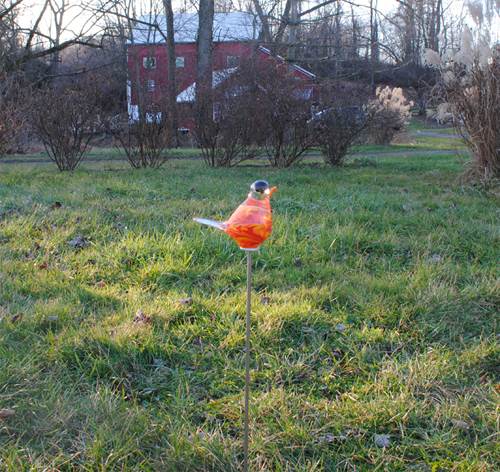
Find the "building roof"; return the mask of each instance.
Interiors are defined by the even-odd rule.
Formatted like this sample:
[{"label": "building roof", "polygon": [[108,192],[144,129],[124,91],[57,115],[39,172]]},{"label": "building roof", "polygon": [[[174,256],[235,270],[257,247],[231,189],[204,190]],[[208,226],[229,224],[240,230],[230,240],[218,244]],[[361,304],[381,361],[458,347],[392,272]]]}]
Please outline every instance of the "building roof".
[{"label": "building roof", "polygon": [[[195,101],[196,93],[196,82],[194,82],[188,86],[188,87],[178,94],[176,99],[177,103],[191,103]],[[230,68],[221,70],[213,71],[212,76],[212,87],[215,88],[230,77],[238,68]]]},{"label": "building roof", "polygon": [[[316,75],[309,71],[293,63],[288,63],[289,67],[297,71],[311,79],[315,79]],[[273,55],[273,54],[269,49],[262,46],[259,46],[259,50],[265,54],[269,56],[275,57],[275,58],[284,63],[286,62],[284,58],[282,56],[278,55]]]},{"label": "building roof", "polygon": [[[213,38],[214,42],[245,41],[257,40],[260,32],[260,23],[256,17],[250,13],[244,12],[232,12],[228,13],[214,13]],[[149,14],[140,17],[132,30],[133,41],[129,41],[129,44],[150,44],[165,43],[165,38],[167,29],[165,15],[159,15]],[[198,27],[198,13],[174,13],[174,41],[177,43],[189,43],[196,42]],[[158,28],[149,25],[156,24]]]}]

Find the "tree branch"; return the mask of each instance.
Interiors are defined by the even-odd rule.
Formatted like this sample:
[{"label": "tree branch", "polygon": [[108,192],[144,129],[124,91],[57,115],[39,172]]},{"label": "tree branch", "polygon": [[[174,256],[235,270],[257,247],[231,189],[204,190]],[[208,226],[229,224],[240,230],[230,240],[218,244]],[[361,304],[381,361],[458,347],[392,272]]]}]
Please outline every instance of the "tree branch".
[{"label": "tree branch", "polygon": [[17,0],[8,7],[3,10],[4,11],[0,11],[0,20],[2,19],[12,11],[24,1],[25,0]]}]

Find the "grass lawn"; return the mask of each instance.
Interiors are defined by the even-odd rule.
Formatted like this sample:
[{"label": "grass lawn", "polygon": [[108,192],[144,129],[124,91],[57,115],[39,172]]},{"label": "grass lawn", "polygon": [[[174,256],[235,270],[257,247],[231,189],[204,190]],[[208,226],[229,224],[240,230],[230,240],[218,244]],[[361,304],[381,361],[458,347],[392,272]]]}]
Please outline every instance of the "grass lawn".
[{"label": "grass lawn", "polygon": [[[399,139],[397,143],[386,145],[366,144],[353,146],[350,151],[351,156],[377,155],[383,153],[405,153],[409,151],[453,151],[462,152],[467,151],[462,139],[456,139],[456,135],[452,128],[441,128],[435,129],[431,128],[421,129],[414,122],[410,125],[408,133]],[[124,161],[126,157],[122,150],[112,147],[102,147],[94,146],[87,154],[87,161]],[[28,162],[51,162],[44,150],[37,152],[33,152],[29,154],[11,155],[5,159],[21,163]],[[180,148],[168,150],[170,157],[174,159],[199,159],[201,155],[199,148]],[[321,151],[317,148],[313,148],[306,155],[306,161],[322,162]],[[250,161],[250,165],[267,165],[267,160],[263,154],[261,159]],[[443,136],[427,136],[425,132],[437,133]],[[419,134],[422,130],[423,134]]]},{"label": "grass lawn", "polygon": [[[462,139],[457,139],[457,135],[449,133],[444,133],[442,137],[437,137],[421,135],[415,134],[410,145],[418,149],[425,149],[448,150],[465,150],[467,149]],[[401,146],[407,146],[410,144],[404,144]],[[448,135],[450,137],[444,137]]]},{"label": "grass lawn", "polygon": [[[498,282],[498,195],[458,184],[464,158],[447,154],[424,157],[357,158],[340,170],[317,165],[281,170],[244,166],[229,170],[209,169],[194,160],[173,161],[157,171],[131,170],[124,161],[84,163],[77,172],[61,174],[52,165],[0,164],[0,410],[13,410],[14,414],[0,420],[0,471],[237,471],[242,461],[242,401],[244,378],[245,256],[228,237],[192,222],[194,215],[224,219],[240,203],[253,179],[265,178],[280,188],[274,199],[275,232],[255,258],[253,324],[251,458],[254,471],[333,471],[338,470],[493,471],[499,467],[497,406],[500,379],[498,339],[495,333],[500,297]],[[67,243],[80,235],[86,246],[78,250]],[[191,304],[180,300],[192,296]]]}]

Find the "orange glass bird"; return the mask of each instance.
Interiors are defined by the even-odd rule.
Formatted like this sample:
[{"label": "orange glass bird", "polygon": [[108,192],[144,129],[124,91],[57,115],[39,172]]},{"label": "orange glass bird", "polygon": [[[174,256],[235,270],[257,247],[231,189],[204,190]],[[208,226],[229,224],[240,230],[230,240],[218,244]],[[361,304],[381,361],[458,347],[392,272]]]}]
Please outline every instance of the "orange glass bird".
[{"label": "orange glass bird", "polygon": [[239,247],[244,250],[257,250],[264,241],[270,236],[272,229],[272,212],[270,202],[270,197],[277,189],[276,187],[270,188],[268,183],[263,180],[258,180],[251,185],[247,199],[242,203],[238,207],[226,222],[221,222],[200,218],[194,218],[195,221],[206,225],[211,226],[223,231],[235,240]]}]

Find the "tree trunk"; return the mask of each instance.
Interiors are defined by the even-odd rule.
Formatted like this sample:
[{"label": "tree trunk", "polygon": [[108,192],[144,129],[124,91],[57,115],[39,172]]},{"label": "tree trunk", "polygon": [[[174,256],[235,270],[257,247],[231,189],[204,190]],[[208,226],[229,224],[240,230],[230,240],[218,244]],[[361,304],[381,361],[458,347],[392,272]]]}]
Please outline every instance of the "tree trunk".
[{"label": "tree trunk", "polygon": [[262,38],[259,38],[268,46],[272,41],[271,31],[268,19],[263,10],[260,4],[259,0],[252,0],[258,17],[262,25]]},{"label": "tree trunk", "polygon": [[167,70],[168,82],[167,82],[169,113],[168,117],[171,136],[171,144],[176,148],[178,144],[178,138],[177,134],[178,126],[178,112],[176,99],[177,95],[176,76],[176,59],[174,33],[174,18],[172,6],[172,0],[163,0],[163,3],[165,12],[167,31],[167,36],[166,41],[168,61]]},{"label": "tree trunk", "polygon": [[290,12],[291,4],[292,0],[287,0],[285,6],[284,11],[281,17],[279,26],[274,38],[274,47],[273,51],[275,54],[280,52],[282,45],[283,40],[286,29],[290,21]]},{"label": "tree trunk", "polygon": [[297,60],[297,52],[298,30],[299,26],[298,11],[298,0],[291,0],[290,5],[289,33],[288,44],[288,59],[292,61]]},{"label": "tree trunk", "polygon": [[375,46],[374,27],[374,13],[373,0],[370,0],[370,6],[369,4],[370,12],[370,84],[371,92],[375,94],[375,80],[374,76],[375,66],[375,59],[374,55],[375,49],[374,44]]},{"label": "tree trunk", "polygon": [[212,91],[212,72],[213,66],[212,62],[213,36],[214,0],[200,0],[199,5],[199,21],[197,41],[197,70],[195,106],[196,110],[196,127],[201,131],[208,121],[212,119],[213,108]]}]

